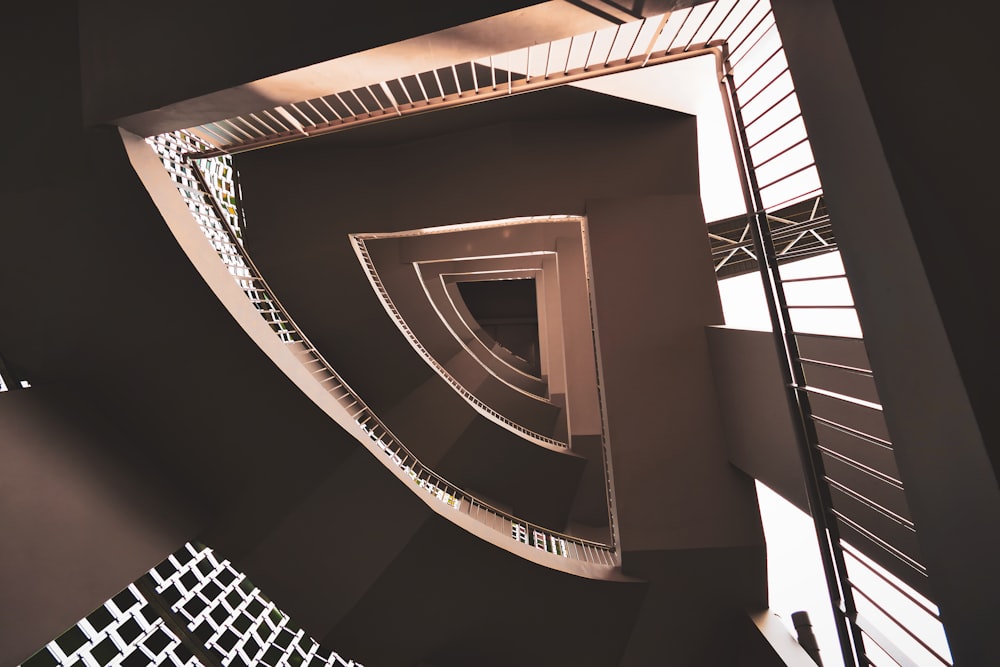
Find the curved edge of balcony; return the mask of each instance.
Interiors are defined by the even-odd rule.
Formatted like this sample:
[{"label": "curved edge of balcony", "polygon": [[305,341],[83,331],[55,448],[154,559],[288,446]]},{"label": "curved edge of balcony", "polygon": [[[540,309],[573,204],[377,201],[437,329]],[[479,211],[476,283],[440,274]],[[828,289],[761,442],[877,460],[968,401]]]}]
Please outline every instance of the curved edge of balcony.
[{"label": "curved edge of balcony", "polygon": [[[192,218],[186,203],[155,153],[141,137],[118,128],[130,163],[178,244],[206,283],[239,326],[304,395],[353,437],[432,510],[462,529],[507,552],[553,570],[595,580],[630,582],[642,581],[622,573],[619,554],[605,545],[592,544],[605,550],[611,563],[576,559],[556,554],[514,539],[472,515],[470,510],[463,511],[450,506],[414,483],[404,467],[388,464],[369,432],[322,385],[298,357],[293,347],[282,342],[246,297]],[[589,541],[579,540],[585,547]]]}]

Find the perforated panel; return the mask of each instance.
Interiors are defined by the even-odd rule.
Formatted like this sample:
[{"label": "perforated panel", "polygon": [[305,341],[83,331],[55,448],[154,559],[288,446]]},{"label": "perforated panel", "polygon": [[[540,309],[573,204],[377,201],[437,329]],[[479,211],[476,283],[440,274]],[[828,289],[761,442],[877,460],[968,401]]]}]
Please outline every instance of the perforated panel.
[{"label": "perforated panel", "polygon": [[[204,545],[188,543],[47,645],[22,665],[26,667],[61,665],[140,667],[148,665],[227,666],[259,665],[280,666],[328,665],[335,667],[363,667],[323,648],[300,628],[227,560],[221,558]],[[152,583],[152,591],[144,586],[144,582]],[[206,661],[199,660],[198,655],[206,656]]]}]

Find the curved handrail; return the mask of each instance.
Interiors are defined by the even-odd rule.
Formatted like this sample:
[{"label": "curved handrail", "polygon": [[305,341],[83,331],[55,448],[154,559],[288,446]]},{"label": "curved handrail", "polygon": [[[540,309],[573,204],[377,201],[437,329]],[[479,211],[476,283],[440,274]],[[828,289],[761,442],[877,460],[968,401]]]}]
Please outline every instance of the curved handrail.
[{"label": "curved handrail", "polygon": [[[434,296],[428,283],[424,282],[423,272],[418,264],[416,269],[421,278],[425,294],[441,320],[462,348],[474,358],[489,373],[517,391],[547,402],[551,402],[548,396],[548,383],[542,379],[541,374],[533,375],[514,365],[519,358],[494,340],[492,346],[486,342],[492,340],[488,334],[480,328],[474,328],[468,320],[475,320],[465,307],[465,316],[456,302],[456,298],[443,275],[437,275],[438,281],[433,283],[435,292],[440,288],[443,298]],[[479,346],[481,354],[487,354],[502,366],[498,370],[472,349]],[[516,378],[528,385],[538,385],[540,393],[526,387],[519,386],[516,381],[504,376],[512,372]],[[502,358],[498,351],[505,351],[510,360]],[[522,358],[522,365],[526,364]]]},{"label": "curved handrail", "polygon": [[305,366],[316,366],[312,373],[341,406],[347,409],[378,450],[385,454],[383,461],[403,471],[416,486],[457,511],[461,511],[487,527],[510,536],[513,540],[565,558],[613,568],[621,566],[615,544],[605,544],[553,531],[519,518],[477,498],[439,475],[419,461],[336,372],[304,334],[277,299],[241,243],[237,240],[206,185],[198,167],[188,154],[204,148],[199,139],[184,130],[147,138],[174,182],[198,225],[237,283],[278,337],[286,344],[292,345]]},{"label": "curved handrail", "polygon": [[362,235],[352,234],[351,238],[355,251],[370,282],[386,312],[419,355],[468,403],[481,415],[523,438],[539,444],[568,450],[568,443],[540,434],[517,423],[490,407],[468,390],[426,349],[398,311],[380,278],[365,244],[365,239]]}]

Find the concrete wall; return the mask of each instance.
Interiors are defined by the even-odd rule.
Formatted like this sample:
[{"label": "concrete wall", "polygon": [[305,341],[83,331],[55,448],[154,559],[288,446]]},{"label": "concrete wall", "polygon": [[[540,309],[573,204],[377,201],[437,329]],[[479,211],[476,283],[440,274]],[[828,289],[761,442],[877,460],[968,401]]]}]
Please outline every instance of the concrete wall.
[{"label": "concrete wall", "polygon": [[731,462],[752,477],[759,480],[807,513],[809,509],[803,478],[802,465],[775,346],[772,333],[713,327],[706,330],[719,403],[720,414],[725,434],[726,450]]},{"label": "concrete wall", "polygon": [[106,454],[111,440],[120,446],[140,444],[104,416],[76,412],[65,403],[73,401],[73,395],[34,388],[0,395],[0,524],[3,528],[0,557],[0,665],[16,665],[193,537],[201,528],[180,497],[181,490],[158,481],[153,482],[140,471]]},{"label": "concrete wall", "polygon": [[697,194],[683,195],[589,201],[588,210],[599,343],[619,515],[620,540],[627,561],[629,553],[763,544],[752,480],[728,464],[704,326],[721,322],[722,314]]},{"label": "concrete wall", "polygon": [[[229,556],[239,556],[358,446],[306,398],[241,331],[185,258],[128,162],[116,129],[83,128],[79,44],[75,3],[7,8],[1,63],[5,77],[27,102],[0,108],[5,126],[16,127],[0,156],[0,189],[5,207],[0,232],[0,283],[4,291],[0,351],[34,386],[29,392],[1,395],[0,468],[4,483],[3,548],[0,576],[11,582],[0,603],[24,607],[23,618],[14,621],[6,605],[0,628],[0,647],[21,650],[23,659],[187,539],[199,537]],[[175,506],[182,517],[195,517],[177,529],[160,514]],[[24,602],[18,586],[38,586],[37,602]],[[57,590],[66,585],[67,607],[51,601]],[[105,550],[115,542],[124,550],[120,560]],[[140,492],[125,478],[143,486],[149,505],[142,505]],[[65,495],[68,488],[79,490],[78,502]],[[85,542],[85,527],[96,533],[92,543]]]}]

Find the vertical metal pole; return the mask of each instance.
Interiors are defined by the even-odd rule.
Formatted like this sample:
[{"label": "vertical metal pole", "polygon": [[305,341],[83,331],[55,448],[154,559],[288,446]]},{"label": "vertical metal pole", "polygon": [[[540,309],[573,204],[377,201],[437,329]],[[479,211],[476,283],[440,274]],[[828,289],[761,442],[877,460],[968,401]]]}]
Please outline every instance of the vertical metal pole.
[{"label": "vertical metal pole", "polygon": [[848,667],[863,667],[867,665],[860,632],[855,622],[857,614],[835,523],[829,515],[832,504],[828,488],[824,482],[822,462],[814,446],[817,440],[807,396],[794,388],[804,386],[804,379],[785,297],[779,281],[777,261],[764,208],[750,154],[746,132],[729,62],[728,48],[723,46],[723,74],[721,86],[746,202],[748,223],[751,229],[779,359],[785,359],[781,369],[786,388],[786,397],[791,413],[798,418],[793,420],[807,494],[844,661]]}]

